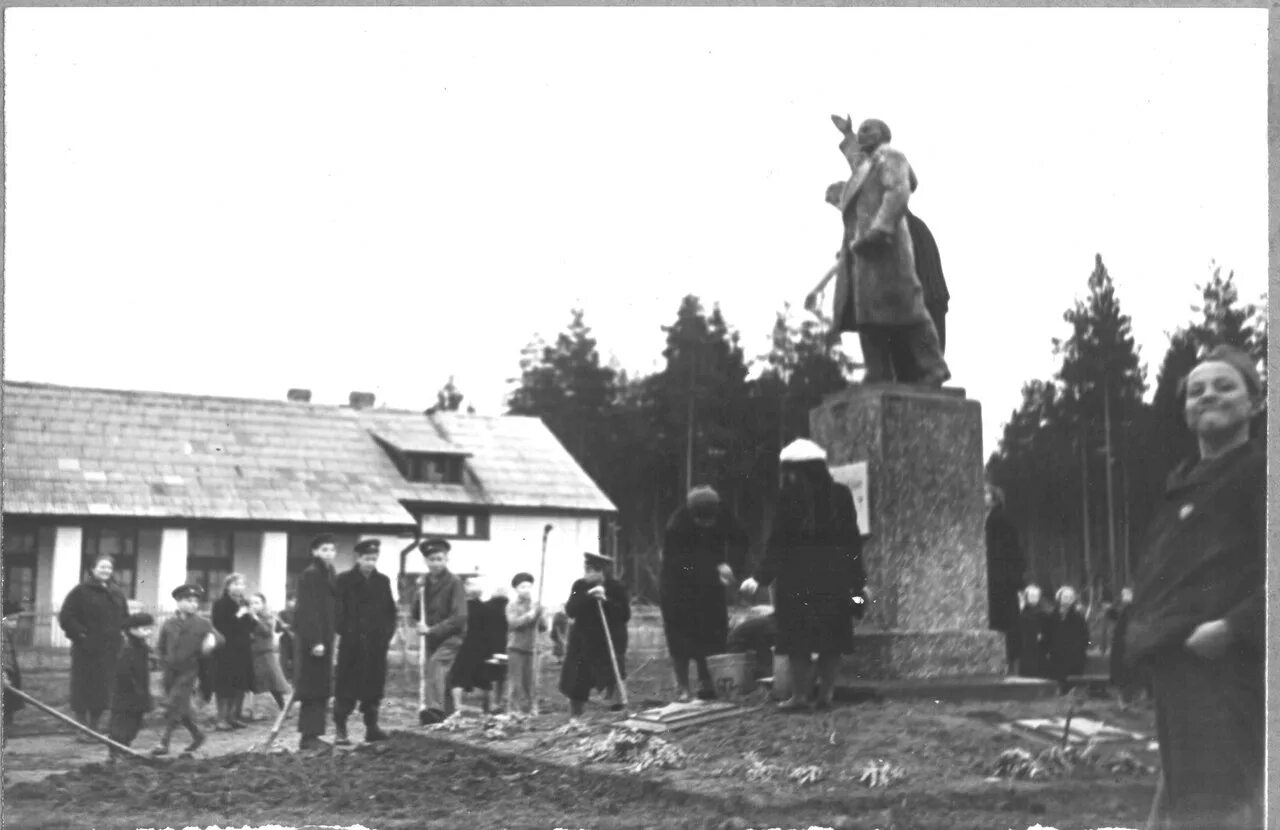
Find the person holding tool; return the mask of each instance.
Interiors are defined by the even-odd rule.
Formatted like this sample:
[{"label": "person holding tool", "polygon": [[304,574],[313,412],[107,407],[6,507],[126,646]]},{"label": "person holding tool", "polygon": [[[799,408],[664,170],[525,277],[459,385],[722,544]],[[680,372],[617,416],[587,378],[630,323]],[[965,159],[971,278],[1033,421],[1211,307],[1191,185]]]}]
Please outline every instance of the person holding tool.
[{"label": "person holding tool", "polygon": [[417,632],[424,638],[422,670],[424,676],[420,693],[420,724],[427,725],[444,721],[447,702],[447,678],[466,632],[468,612],[466,595],[462,580],[448,570],[448,554],[452,546],[444,539],[432,538],[422,542],[419,547],[427,565],[427,572],[419,579],[412,604],[412,618],[417,624]]},{"label": "person holding tool", "polygon": [[570,700],[571,718],[576,719],[582,715],[592,690],[602,691],[611,702],[611,711],[621,711],[625,706],[625,654],[627,646],[627,626],[631,613],[628,593],[622,583],[607,574],[607,570],[614,562],[609,557],[589,552],[584,554],[584,576],[573,583],[570,596],[565,605],[565,612],[572,621],[559,685],[560,691]]}]

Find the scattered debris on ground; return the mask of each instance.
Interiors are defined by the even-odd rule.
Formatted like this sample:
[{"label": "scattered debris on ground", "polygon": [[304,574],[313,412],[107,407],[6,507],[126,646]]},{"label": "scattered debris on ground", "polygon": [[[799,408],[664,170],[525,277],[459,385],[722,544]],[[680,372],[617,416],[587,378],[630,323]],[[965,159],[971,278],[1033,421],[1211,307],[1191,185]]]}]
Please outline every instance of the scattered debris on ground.
[{"label": "scattered debris on ground", "polygon": [[579,741],[578,749],[588,760],[628,764],[627,771],[631,773],[639,773],[651,768],[664,769],[684,769],[689,757],[680,747],[652,734],[629,729],[614,729],[602,738],[584,738]]},{"label": "scattered debris on ground", "polygon": [[883,760],[879,760],[865,765],[858,781],[871,788],[888,787],[906,778],[905,770]]}]

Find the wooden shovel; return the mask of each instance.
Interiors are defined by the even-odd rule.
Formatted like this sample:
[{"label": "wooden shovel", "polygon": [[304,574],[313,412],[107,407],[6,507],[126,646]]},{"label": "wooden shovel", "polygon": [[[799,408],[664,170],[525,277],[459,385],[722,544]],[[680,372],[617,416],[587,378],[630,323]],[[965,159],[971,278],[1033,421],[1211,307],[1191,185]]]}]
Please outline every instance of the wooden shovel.
[{"label": "wooden shovel", "polygon": [[257,751],[264,752],[269,751],[280,731],[296,699],[296,688],[290,692],[288,700],[278,715],[269,734],[262,744],[257,747]]},{"label": "wooden shovel", "polygon": [[598,608],[608,648],[615,679],[620,696],[621,703],[625,710],[628,705],[628,696],[625,682],[621,675],[615,649],[609,629],[607,617],[603,605],[603,600],[598,600]]}]

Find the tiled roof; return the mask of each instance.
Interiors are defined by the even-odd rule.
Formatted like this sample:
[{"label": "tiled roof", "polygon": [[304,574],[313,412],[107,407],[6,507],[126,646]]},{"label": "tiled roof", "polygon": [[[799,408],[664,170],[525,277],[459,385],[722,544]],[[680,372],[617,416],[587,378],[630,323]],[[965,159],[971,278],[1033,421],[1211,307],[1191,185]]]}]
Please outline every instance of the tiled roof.
[{"label": "tiled roof", "polygon": [[[170,517],[412,526],[402,501],[612,512],[614,507],[537,418],[435,414],[435,425],[422,413],[382,409],[362,410],[318,404],[80,388],[5,381],[3,408],[3,509],[10,514]],[[374,433],[411,444],[403,449],[467,454],[467,484],[408,483],[373,437]]]},{"label": "tiled roof", "polygon": [[421,416],[406,418],[404,413],[395,413],[384,416],[375,409],[362,418],[372,433],[378,438],[402,451],[409,452],[455,455],[468,455],[467,451],[451,443],[443,436],[430,418]]}]

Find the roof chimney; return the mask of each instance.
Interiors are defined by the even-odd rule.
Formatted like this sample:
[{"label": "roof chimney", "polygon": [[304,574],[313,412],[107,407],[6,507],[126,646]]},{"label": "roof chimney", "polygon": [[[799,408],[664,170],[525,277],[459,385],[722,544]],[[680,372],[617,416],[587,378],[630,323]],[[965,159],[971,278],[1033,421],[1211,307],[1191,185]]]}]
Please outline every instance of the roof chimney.
[{"label": "roof chimney", "polygon": [[304,403],[309,403],[311,399],[311,390],[298,388],[288,389],[287,400],[291,402]]},{"label": "roof chimney", "polygon": [[375,393],[352,391],[349,397],[349,405],[354,409],[364,409],[373,407],[375,400]]}]

